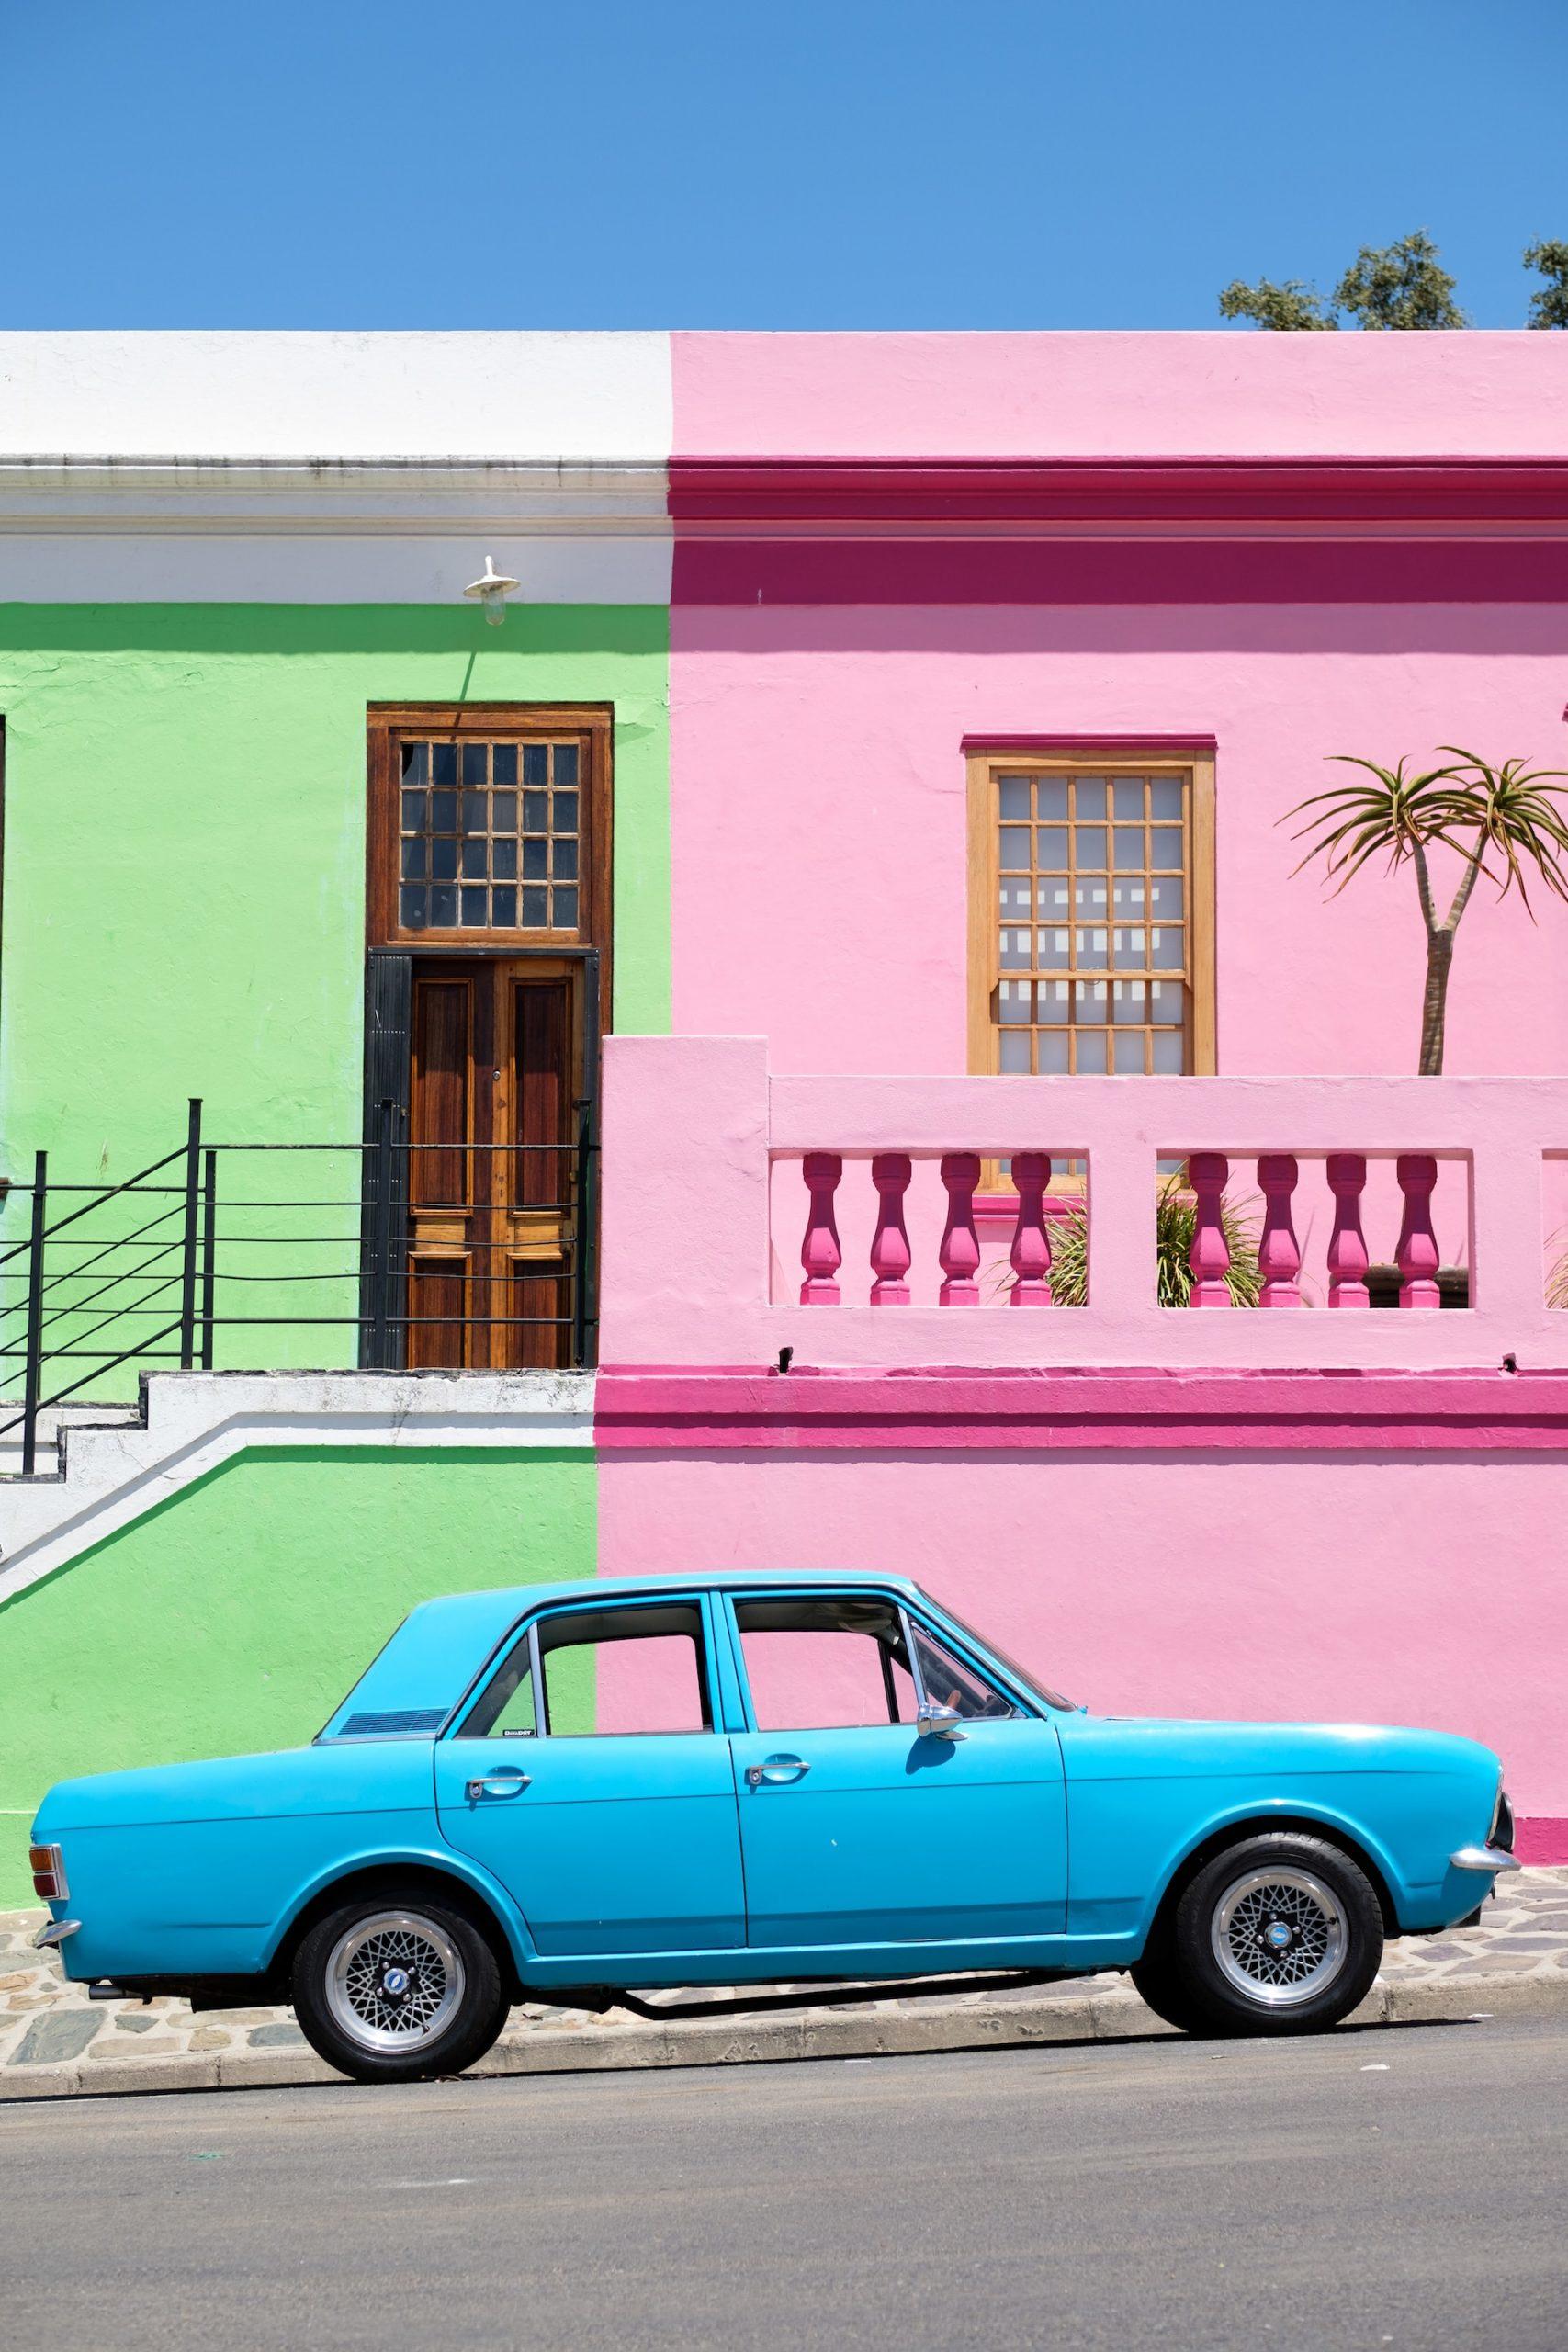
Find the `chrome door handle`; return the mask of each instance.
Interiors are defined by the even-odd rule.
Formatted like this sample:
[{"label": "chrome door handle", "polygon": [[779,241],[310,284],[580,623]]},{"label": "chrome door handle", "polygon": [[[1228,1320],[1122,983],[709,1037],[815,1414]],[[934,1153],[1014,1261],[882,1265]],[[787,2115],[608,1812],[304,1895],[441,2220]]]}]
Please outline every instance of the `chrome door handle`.
[{"label": "chrome door handle", "polygon": [[470,1780],[466,1783],[466,1797],[470,1802],[477,1802],[487,1796],[501,1797],[513,1796],[528,1786],[532,1776],[521,1771],[502,1771],[495,1774]]},{"label": "chrome door handle", "polygon": [[797,1757],[781,1754],[768,1758],[761,1764],[747,1767],[745,1776],[748,1786],[754,1790],[765,1784],[791,1784],[799,1781],[809,1769],[809,1762]]}]

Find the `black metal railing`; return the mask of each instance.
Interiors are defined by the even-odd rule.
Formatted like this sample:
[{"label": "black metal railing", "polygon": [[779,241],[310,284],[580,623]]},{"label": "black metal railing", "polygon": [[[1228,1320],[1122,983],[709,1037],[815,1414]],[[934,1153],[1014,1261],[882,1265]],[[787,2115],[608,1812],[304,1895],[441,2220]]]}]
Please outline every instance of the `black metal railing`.
[{"label": "black metal railing", "polygon": [[[35,1473],[39,1415],[89,1391],[106,1395],[116,1372],[165,1365],[194,1369],[275,1367],[322,1368],[330,1359],[320,1334],[341,1333],[340,1354],[362,1369],[488,1368],[514,1363],[591,1367],[596,1353],[597,1097],[593,1090],[573,1105],[570,1139],[550,1143],[433,1145],[408,1137],[403,1114],[389,1100],[378,1105],[360,1144],[208,1142],[200,1100],[189,1102],[186,1142],[114,1186],[55,1182],[45,1150],[36,1153],[31,1183],[5,1187],[0,1204],[28,1203],[27,1235],[8,1244],[0,1227],[0,1382],[22,1371],[21,1408],[0,1423],[0,1439],[21,1430],[21,1473]],[[549,1283],[558,1312],[518,1313],[523,1283]],[[271,1333],[266,1357],[242,1334]],[[292,1179],[301,1166],[320,1177],[308,1186]]]}]

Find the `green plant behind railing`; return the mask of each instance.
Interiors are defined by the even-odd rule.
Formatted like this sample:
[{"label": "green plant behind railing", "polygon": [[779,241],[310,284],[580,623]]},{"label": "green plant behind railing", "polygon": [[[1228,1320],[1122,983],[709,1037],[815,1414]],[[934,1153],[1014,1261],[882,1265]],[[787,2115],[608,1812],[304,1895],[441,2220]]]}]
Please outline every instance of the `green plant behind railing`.
[{"label": "green plant behind railing", "polygon": [[[1193,1278],[1189,1260],[1196,1224],[1196,1201],[1176,1174],[1163,1181],[1156,1198],[1156,1295],[1160,1306],[1185,1307],[1190,1305]],[[1075,1206],[1068,1214],[1051,1217],[1047,1225],[1052,1258],[1049,1280],[1053,1302],[1059,1306],[1082,1306],[1088,1304],[1088,1220],[1083,1208]],[[1260,1220],[1227,1193],[1221,1201],[1221,1226],[1231,1260],[1225,1278],[1234,1306],[1256,1307],[1262,1285],[1257,1253]]]}]

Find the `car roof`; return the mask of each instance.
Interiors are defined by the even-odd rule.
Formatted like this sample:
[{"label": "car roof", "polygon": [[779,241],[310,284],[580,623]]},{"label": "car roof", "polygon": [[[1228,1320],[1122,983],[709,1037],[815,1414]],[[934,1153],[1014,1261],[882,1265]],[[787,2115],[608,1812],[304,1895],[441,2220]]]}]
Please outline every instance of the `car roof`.
[{"label": "car roof", "polygon": [[362,1732],[373,1717],[388,1733],[426,1731],[444,1720],[469,1687],[476,1673],[526,1611],[564,1601],[597,1603],[640,1592],[658,1594],[697,1589],[748,1589],[819,1584],[829,1589],[855,1585],[895,1589],[912,1596],[917,1589],[908,1578],[864,1570],[760,1569],[692,1571],[535,1583],[442,1596],[418,1604],[398,1625],[326,1724],[321,1737],[340,1737],[350,1725]]},{"label": "car roof", "polygon": [[[918,1589],[908,1577],[865,1569],[818,1568],[740,1567],[725,1569],[672,1569],[667,1572],[627,1576],[619,1575],[492,1589],[482,1598],[513,1607],[516,1615],[537,1604],[570,1599],[601,1600],[626,1592],[667,1592],[674,1589],[726,1589],[744,1587],[820,1583],[831,1587],[853,1584],[891,1587],[912,1593]],[[479,1594],[464,1593],[429,1600],[420,1606],[430,1611],[479,1599]]]}]

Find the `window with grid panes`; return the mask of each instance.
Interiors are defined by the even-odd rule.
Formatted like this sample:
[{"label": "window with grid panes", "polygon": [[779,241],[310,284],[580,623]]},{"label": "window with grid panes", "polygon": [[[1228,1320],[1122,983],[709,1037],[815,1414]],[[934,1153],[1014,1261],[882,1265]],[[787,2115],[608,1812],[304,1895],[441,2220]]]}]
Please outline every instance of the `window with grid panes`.
[{"label": "window with grid panes", "polygon": [[997,1069],[1003,1073],[1179,1074],[1192,1069],[1192,774],[1039,771],[1019,767],[995,771],[996,980],[992,1001]]},{"label": "window with grid panes", "polygon": [[518,929],[575,933],[580,929],[581,778],[577,742],[428,741],[404,739],[400,744],[398,915],[403,932]]}]

